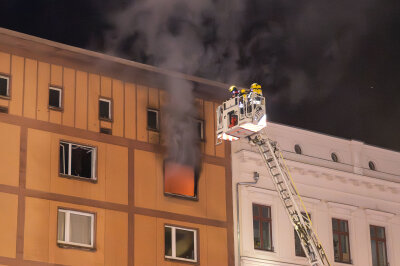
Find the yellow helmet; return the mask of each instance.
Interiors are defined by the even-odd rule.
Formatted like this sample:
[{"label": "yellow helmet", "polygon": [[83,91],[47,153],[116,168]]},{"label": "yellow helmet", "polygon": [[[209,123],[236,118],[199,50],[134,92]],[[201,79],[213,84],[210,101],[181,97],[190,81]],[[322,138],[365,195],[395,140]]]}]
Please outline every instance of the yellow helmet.
[{"label": "yellow helmet", "polygon": [[235,90],[237,91],[237,89],[235,85],[233,85],[229,87],[229,91],[232,92]]},{"label": "yellow helmet", "polygon": [[250,88],[253,89],[261,89],[261,85],[257,84],[258,83],[255,83],[251,84]]}]

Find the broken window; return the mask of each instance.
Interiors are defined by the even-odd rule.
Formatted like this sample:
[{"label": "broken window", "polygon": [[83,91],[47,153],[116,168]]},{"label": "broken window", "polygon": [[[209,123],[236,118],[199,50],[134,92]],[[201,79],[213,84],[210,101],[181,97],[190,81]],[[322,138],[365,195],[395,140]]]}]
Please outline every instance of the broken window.
[{"label": "broken window", "polygon": [[94,222],[95,214],[91,213],[82,212],[63,209],[58,209],[58,215],[57,238],[57,243],[63,245],[69,245],[88,248],[94,248]]},{"label": "broken window", "polygon": [[99,98],[99,118],[105,120],[110,120],[112,119],[111,106],[111,100],[107,99],[105,99],[101,98],[100,100]]},{"label": "broken window", "polygon": [[9,97],[9,77],[4,76],[0,76],[0,96]]},{"label": "broken window", "polygon": [[62,91],[60,88],[50,87],[49,90],[49,107],[57,108],[61,108],[62,95]]},{"label": "broken window", "polygon": [[198,174],[194,167],[174,162],[175,161],[164,160],[164,193],[167,195],[171,195],[184,197],[191,198],[197,198],[197,188]]},{"label": "broken window", "polygon": [[177,227],[173,226],[165,225],[165,258],[185,261],[192,262],[197,262],[197,230]]},{"label": "broken window", "polygon": [[72,143],[60,141],[60,174],[71,176],[80,177],[89,179],[96,180],[95,166],[96,156],[96,148]]},{"label": "broken window", "polygon": [[147,127],[149,130],[158,131],[159,131],[159,111],[157,110],[151,109],[147,109]]}]

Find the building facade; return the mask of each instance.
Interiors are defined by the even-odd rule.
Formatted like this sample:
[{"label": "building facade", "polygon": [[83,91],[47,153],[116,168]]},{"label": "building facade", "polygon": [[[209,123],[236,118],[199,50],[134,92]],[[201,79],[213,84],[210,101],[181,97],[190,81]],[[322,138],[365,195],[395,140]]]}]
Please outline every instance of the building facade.
[{"label": "building facade", "polygon": [[[273,123],[269,123],[266,130],[268,137],[276,141],[283,151],[283,156],[309,213],[315,229],[332,265],[381,266],[400,265],[400,242],[397,238],[400,233],[400,153],[375,147],[356,141],[342,139]],[[250,145],[244,140],[232,142],[232,156],[235,234],[236,251],[236,265],[309,265],[274,187],[263,161],[256,147]],[[240,246],[238,246],[237,227],[237,199],[239,204]],[[253,179],[254,171],[258,172],[260,176],[257,182]],[[249,184],[236,184],[239,182],[252,182]]]},{"label": "building facade", "polygon": [[[0,261],[1,265],[135,265],[139,266],[170,265],[233,265],[234,261],[230,150],[230,145],[215,146],[215,108],[222,97],[225,85],[53,42],[0,28]],[[182,79],[192,82],[195,88],[197,115],[199,129],[202,165],[199,177],[191,176],[198,182],[194,193],[190,199],[166,193],[164,176],[165,142],[160,122],[168,94],[164,84],[174,79]]]}]

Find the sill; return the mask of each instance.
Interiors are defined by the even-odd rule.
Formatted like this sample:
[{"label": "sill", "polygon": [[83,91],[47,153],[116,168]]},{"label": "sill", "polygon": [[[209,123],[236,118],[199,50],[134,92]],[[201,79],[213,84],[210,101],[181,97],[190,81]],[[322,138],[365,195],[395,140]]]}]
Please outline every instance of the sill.
[{"label": "sill", "polygon": [[63,108],[62,107],[48,106],[48,109],[51,110],[62,112],[63,112]]},{"label": "sill", "polygon": [[164,255],[164,259],[167,261],[173,262],[178,263],[176,262],[183,263],[193,265],[200,265],[199,261],[191,261],[183,259],[178,258],[174,258],[166,257]]},{"label": "sill", "polygon": [[61,243],[57,243],[57,245],[59,248],[72,249],[76,249],[80,250],[94,252],[98,250],[94,247],[86,247],[78,245],[73,244]]},{"label": "sill", "polygon": [[338,261],[334,260],[335,263],[337,263],[351,265],[353,264],[351,259],[350,262],[340,261]]},{"label": "sill", "polygon": [[83,177],[76,176],[64,174],[59,173],[59,177],[63,178],[79,180],[80,181],[84,181],[92,183],[95,183],[96,185],[97,181],[98,183],[97,178],[96,179]]},{"label": "sill", "polygon": [[113,120],[112,118],[105,118],[99,117],[99,120],[102,121],[107,122],[111,122],[112,124]]},{"label": "sill", "polygon": [[0,95],[0,99],[11,100],[11,97],[10,96]]},{"label": "sill", "polygon": [[158,129],[148,128],[147,126],[147,130],[150,131],[159,133],[161,131]]},{"label": "sill", "polygon": [[260,251],[271,252],[275,252],[274,249],[268,249],[254,248],[254,250]]},{"label": "sill", "polygon": [[168,197],[177,198],[189,200],[193,201],[197,201],[199,200],[197,196],[194,197],[182,195],[176,194],[165,192],[164,191],[164,195]]}]

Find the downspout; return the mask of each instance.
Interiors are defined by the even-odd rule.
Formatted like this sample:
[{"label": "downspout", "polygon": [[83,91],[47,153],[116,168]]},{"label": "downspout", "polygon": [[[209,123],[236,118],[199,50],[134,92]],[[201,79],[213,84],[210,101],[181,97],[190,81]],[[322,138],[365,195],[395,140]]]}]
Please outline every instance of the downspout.
[{"label": "downspout", "polygon": [[253,185],[257,183],[259,179],[259,173],[257,172],[253,172],[253,179],[256,181],[250,182],[240,182],[236,183],[236,190],[237,216],[237,234],[238,252],[238,266],[242,265],[241,264],[241,255],[240,234],[239,211],[240,213],[239,202],[239,185]]}]

